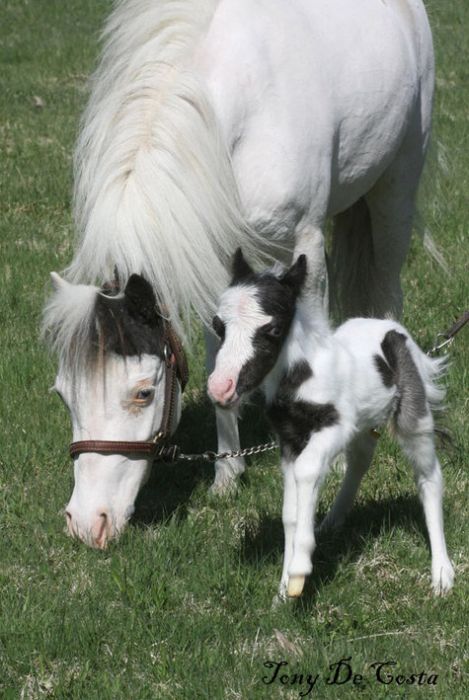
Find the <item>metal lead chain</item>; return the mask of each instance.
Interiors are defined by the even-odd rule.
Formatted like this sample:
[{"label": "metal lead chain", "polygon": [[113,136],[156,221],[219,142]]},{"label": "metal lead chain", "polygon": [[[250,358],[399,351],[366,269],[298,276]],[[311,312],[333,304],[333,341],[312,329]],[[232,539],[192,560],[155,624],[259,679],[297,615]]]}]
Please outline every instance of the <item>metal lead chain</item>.
[{"label": "metal lead chain", "polygon": [[178,460],[191,462],[194,461],[203,461],[212,462],[221,459],[249,456],[262,453],[273,450],[277,447],[277,442],[274,441],[235,451],[222,452],[218,453],[209,450],[202,453],[194,454],[189,454],[181,453],[178,445],[161,446],[154,456],[154,461],[173,462]]},{"label": "metal lead chain", "polygon": [[[437,344],[429,350],[425,353],[429,356],[431,356],[438,352],[445,347],[449,348],[453,343],[454,341],[454,335],[453,337],[447,338],[442,342],[438,344]],[[438,334],[437,338],[442,337],[446,337],[442,334]]]}]

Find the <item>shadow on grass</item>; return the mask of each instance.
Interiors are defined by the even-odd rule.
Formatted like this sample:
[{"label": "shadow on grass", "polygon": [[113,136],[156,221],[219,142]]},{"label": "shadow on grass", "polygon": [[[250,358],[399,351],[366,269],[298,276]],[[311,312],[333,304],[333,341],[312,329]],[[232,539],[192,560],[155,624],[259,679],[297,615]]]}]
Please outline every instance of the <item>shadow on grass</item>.
[{"label": "shadow on grass", "polygon": [[[142,490],[137,500],[135,513],[132,519],[134,526],[143,526],[164,521],[173,516],[183,520],[187,512],[187,506],[195,489],[202,483],[207,491],[213,482],[214,476],[214,463],[201,461],[191,462],[179,462],[166,464],[162,463],[154,465],[149,480]],[[217,445],[214,408],[208,398],[197,402],[188,402],[182,413],[181,421],[173,440],[174,444],[179,445],[183,453],[199,453],[209,450],[215,450]],[[240,423],[241,445],[245,447],[271,440],[271,433],[264,417],[264,411],[260,409],[258,401],[244,406]]]},{"label": "shadow on grass", "polygon": [[[339,530],[317,534],[317,547],[313,556],[313,573],[307,580],[303,596],[300,600],[302,610],[314,605],[315,594],[323,586],[334,579],[338,567],[343,560],[355,562],[363,551],[366,541],[399,527],[414,532],[416,529],[421,532],[428,545],[428,538],[422,508],[416,495],[389,498],[381,501],[370,501],[362,505],[356,505],[343,526]],[[280,579],[283,553],[283,529],[281,518],[265,518],[256,534],[245,538],[242,554],[243,560],[249,564],[258,565],[260,560],[278,563]],[[318,523],[322,520],[326,513],[318,513]]]}]

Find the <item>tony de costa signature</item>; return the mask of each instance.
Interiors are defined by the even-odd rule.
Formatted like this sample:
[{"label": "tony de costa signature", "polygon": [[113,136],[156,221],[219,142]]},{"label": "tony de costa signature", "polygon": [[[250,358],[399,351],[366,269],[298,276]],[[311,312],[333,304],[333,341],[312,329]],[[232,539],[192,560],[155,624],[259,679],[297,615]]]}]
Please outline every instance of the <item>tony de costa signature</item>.
[{"label": "tony de costa signature", "polygon": [[267,669],[267,673],[262,677],[262,682],[267,685],[282,685],[291,689],[296,688],[300,697],[305,697],[311,694],[320,686],[348,686],[363,687],[373,684],[388,686],[437,686],[438,674],[421,671],[411,673],[400,671],[396,660],[382,660],[369,663],[365,673],[356,673],[353,668],[351,656],[339,660],[329,665],[328,671],[321,673],[317,673],[305,671],[293,671],[288,661],[265,661],[263,665]]}]

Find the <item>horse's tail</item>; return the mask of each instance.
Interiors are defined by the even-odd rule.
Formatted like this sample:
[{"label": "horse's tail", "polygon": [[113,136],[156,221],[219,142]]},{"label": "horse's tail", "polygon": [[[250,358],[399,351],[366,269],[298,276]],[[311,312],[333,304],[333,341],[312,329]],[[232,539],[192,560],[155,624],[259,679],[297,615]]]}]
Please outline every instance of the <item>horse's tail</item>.
[{"label": "horse's tail", "polygon": [[334,217],[332,248],[328,268],[330,278],[331,306],[333,313],[341,319],[369,314],[373,315],[372,300],[368,299],[371,285],[371,277],[373,273],[373,249],[371,220],[368,206],[364,198],[360,198],[349,208]]}]

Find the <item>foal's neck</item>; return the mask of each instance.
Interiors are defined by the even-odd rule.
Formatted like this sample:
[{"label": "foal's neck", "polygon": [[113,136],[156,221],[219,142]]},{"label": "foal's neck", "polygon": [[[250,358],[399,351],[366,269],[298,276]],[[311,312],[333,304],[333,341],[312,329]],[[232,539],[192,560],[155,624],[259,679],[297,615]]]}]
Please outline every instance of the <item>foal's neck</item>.
[{"label": "foal's neck", "polygon": [[332,333],[327,317],[322,311],[312,310],[308,303],[300,299],[297,302],[294,316],[288,333],[276,363],[271,371],[266,377],[263,383],[263,388],[268,404],[274,400],[281,380],[297,363],[303,360],[311,363],[319,347],[323,347],[330,340]]}]

